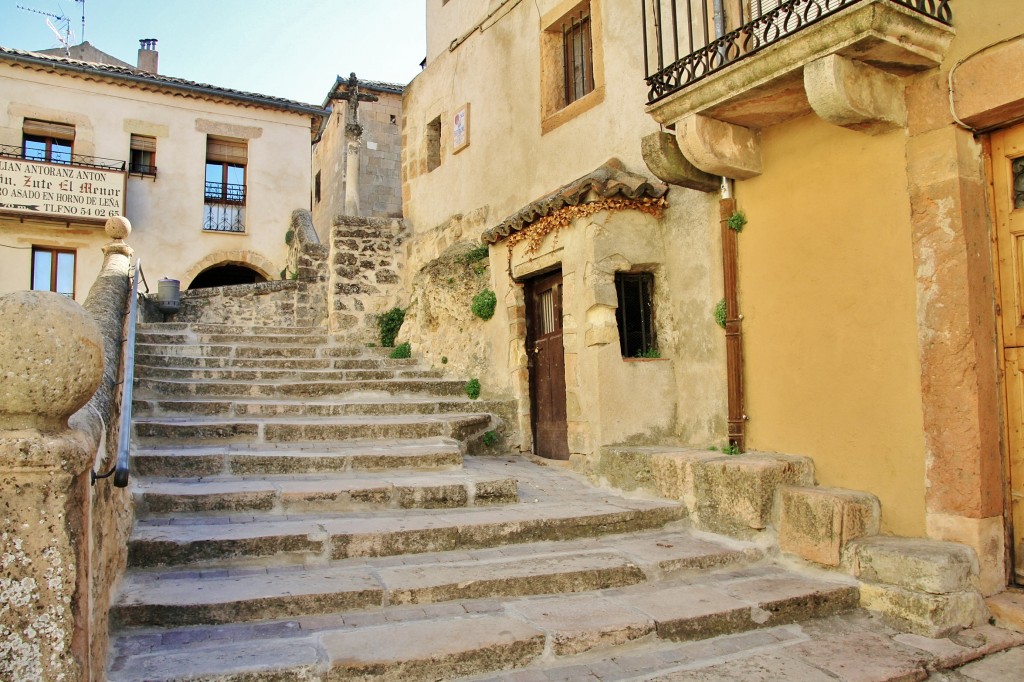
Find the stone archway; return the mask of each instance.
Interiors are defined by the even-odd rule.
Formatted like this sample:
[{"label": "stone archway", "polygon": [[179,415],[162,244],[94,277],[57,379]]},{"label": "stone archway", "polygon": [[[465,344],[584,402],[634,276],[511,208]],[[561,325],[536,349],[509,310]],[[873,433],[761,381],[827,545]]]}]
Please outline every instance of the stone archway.
[{"label": "stone archway", "polygon": [[222,251],[209,254],[191,266],[186,272],[183,278],[186,288],[203,272],[215,266],[231,265],[242,266],[252,270],[268,280],[272,280],[280,278],[275,274],[275,267],[272,261],[257,253],[249,251]]}]

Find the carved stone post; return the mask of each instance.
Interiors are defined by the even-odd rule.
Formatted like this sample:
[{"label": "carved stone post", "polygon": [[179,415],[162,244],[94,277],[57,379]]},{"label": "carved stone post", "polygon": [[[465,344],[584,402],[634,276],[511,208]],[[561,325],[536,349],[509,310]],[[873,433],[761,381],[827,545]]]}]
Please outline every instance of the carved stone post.
[{"label": "carved stone post", "polygon": [[89,495],[89,471],[96,448],[88,434],[68,428],[68,418],[88,401],[99,384],[104,368],[104,344],[98,327],[80,305],[54,292],[24,291],[0,296],[0,679],[77,681],[87,675],[88,629],[81,626],[88,620],[88,529],[84,511]]}]

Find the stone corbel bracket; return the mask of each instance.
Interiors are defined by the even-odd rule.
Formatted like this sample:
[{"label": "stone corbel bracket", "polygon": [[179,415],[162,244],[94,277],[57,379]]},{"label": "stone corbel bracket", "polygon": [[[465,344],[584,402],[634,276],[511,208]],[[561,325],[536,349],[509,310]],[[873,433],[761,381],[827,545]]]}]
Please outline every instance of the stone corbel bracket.
[{"label": "stone corbel bracket", "polygon": [[899,77],[858,61],[834,53],[806,64],[803,73],[804,85],[808,100],[815,113],[824,120],[835,125],[874,135],[905,127],[907,122],[903,83]]},{"label": "stone corbel bracket", "polygon": [[676,137],[681,153],[697,168],[711,175],[737,179],[747,179],[760,175],[762,171],[761,144],[759,131],[697,114],[691,114],[676,122]]},{"label": "stone corbel bracket", "polygon": [[720,186],[719,178],[703,171],[695,166],[683,155],[673,134],[659,131],[648,135],[642,138],[641,145],[642,156],[649,170],[658,178],[666,183],[706,192],[716,192]]}]

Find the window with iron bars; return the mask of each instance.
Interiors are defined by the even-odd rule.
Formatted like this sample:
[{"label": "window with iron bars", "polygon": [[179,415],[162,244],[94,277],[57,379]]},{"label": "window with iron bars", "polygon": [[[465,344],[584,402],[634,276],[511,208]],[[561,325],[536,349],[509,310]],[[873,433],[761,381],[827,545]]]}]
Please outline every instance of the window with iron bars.
[{"label": "window with iron bars", "polygon": [[653,292],[654,286],[654,276],[651,272],[623,273],[615,274],[615,283],[618,302],[616,317],[619,335],[621,355],[625,358],[649,357],[658,350],[654,324]]},{"label": "window with iron bars", "polygon": [[245,231],[244,218],[244,207],[246,202],[247,141],[209,136],[207,143],[207,157],[205,171],[204,209],[203,230],[207,231],[240,233]]},{"label": "window with iron bars", "polygon": [[575,12],[566,17],[562,24],[562,40],[564,83],[564,105],[568,105],[594,90],[593,57],[590,11],[589,2]]}]

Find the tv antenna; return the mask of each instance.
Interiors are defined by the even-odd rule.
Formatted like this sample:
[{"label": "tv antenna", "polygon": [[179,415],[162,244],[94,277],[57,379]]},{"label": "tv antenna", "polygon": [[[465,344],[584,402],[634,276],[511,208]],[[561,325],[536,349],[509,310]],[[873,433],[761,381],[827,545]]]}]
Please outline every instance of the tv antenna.
[{"label": "tv antenna", "polygon": [[[16,5],[19,9],[44,16],[47,27],[52,31],[67,54],[75,39],[74,32],[71,27],[71,18],[64,14],[58,2],[59,13],[54,13],[20,5]],[[81,35],[84,42],[85,28],[85,0],[73,0],[82,5],[81,14]]]}]

